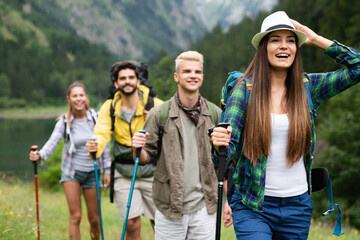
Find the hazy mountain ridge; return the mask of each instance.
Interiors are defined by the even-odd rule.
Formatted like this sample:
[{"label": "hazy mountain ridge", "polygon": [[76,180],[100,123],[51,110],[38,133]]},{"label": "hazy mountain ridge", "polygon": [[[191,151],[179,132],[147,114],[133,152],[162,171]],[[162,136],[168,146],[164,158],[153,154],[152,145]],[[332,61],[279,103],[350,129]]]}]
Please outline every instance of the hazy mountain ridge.
[{"label": "hazy mountain ridge", "polygon": [[206,32],[211,30],[219,22],[225,30],[231,25],[240,22],[243,17],[256,14],[258,10],[270,9],[278,0],[181,0],[166,1],[158,0],[104,0],[100,1],[92,0],[88,1],[60,0],[51,1],[41,0],[34,0],[30,1],[21,1],[30,15],[33,7],[37,8],[49,17],[58,21],[68,29],[69,26],[80,37],[94,44],[103,46],[115,56],[147,59],[156,57],[161,50],[172,54],[176,53],[181,49],[186,49],[189,45],[198,41]]},{"label": "hazy mountain ridge", "polygon": [[68,17],[69,22],[73,27],[78,35],[93,43],[106,46],[108,50],[118,56],[141,57],[147,58],[152,57],[162,50],[173,53],[180,49],[185,48],[191,43],[197,41],[206,32],[206,28],[195,10],[192,1],[187,0],[181,1],[167,1],[151,0],[147,1],[137,0],[130,1],[120,0],[86,1],[56,0],[56,2]]},{"label": "hazy mountain ridge", "polygon": [[246,16],[251,16],[255,15],[260,11],[267,11],[273,8],[277,4],[278,0],[195,0],[196,7],[203,21],[209,30],[219,23],[225,31],[231,26],[238,23]]}]

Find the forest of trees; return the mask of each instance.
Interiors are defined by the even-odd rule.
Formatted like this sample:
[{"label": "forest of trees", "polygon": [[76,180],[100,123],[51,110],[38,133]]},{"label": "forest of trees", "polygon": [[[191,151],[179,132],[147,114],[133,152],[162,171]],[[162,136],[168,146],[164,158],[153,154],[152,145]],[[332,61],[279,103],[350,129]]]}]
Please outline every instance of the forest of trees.
[{"label": "forest of trees", "polygon": [[0,1],[0,12],[2,17],[0,21],[0,86],[0,108],[11,108],[32,107],[50,105],[64,105],[67,88],[70,83],[77,80],[84,82],[90,94],[91,102],[95,103],[107,97],[107,86],[110,66],[117,59],[103,48],[89,43],[77,37],[74,31],[56,18],[49,16],[34,4],[32,8],[32,14],[26,14],[20,11],[16,12],[14,9],[20,9],[24,1],[9,1],[6,5]]},{"label": "forest of trees", "polygon": [[[31,19],[37,26],[41,26],[50,39],[46,47],[34,41],[32,35],[22,31],[17,34],[17,41],[11,41],[0,34],[0,55],[2,64],[0,64],[0,108],[14,108],[64,104],[67,85],[76,80],[82,80],[88,88],[93,104],[102,103],[107,96],[107,86],[110,81],[109,68],[117,59],[100,47],[92,45],[78,38],[69,30],[57,27],[56,22],[43,22],[39,19]],[[360,185],[356,185],[360,180],[360,108],[360,86],[355,86],[349,90],[340,94],[321,106],[318,112],[317,123],[318,142],[321,147],[317,153],[313,166],[324,166],[329,170],[333,185],[334,199],[343,209],[346,222],[360,229]],[[220,90],[227,77],[227,73],[236,70],[244,71],[251,60],[255,50],[251,44],[251,38],[259,31],[262,20],[270,13],[262,12],[253,18],[247,17],[224,33],[219,25],[199,42],[195,43],[191,48],[200,52],[205,56],[204,70],[205,78],[201,94],[218,105]],[[280,0],[278,5],[274,10],[284,10],[292,18],[309,27],[319,34],[360,50],[360,1],[346,0]],[[174,56],[163,53],[159,59],[149,59],[150,82],[162,100],[170,98],[177,89],[173,79],[174,65]],[[319,50],[309,46],[301,47],[303,65],[306,72],[320,72],[333,71],[340,68]],[[314,208],[314,217],[318,217],[329,207],[326,191],[313,194]]]}]

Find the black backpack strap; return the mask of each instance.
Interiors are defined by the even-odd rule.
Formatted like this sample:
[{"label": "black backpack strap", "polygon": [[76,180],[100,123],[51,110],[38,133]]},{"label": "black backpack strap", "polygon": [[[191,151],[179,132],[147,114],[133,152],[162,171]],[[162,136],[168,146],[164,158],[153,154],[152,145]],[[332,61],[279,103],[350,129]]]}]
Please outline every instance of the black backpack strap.
[{"label": "black backpack strap", "polygon": [[170,101],[168,100],[164,102],[163,102],[160,107],[160,116],[158,133],[158,137],[157,152],[156,159],[159,159],[161,151],[162,145],[162,139],[164,131],[164,127],[166,123],[168,116],[169,111],[169,107]]},{"label": "black backpack strap", "polygon": [[67,138],[70,136],[68,136],[66,131],[67,129],[67,119],[66,115],[67,114],[63,115],[64,127],[64,131],[63,136],[64,142],[66,142],[70,139]]},{"label": "black backpack strap", "polygon": [[111,124],[111,131],[114,131],[114,129],[115,115],[114,117],[115,110],[111,102],[110,110]]},{"label": "black backpack strap", "polygon": [[96,110],[94,109],[89,109],[90,112],[93,120],[94,124],[96,124],[98,118],[98,114]]},{"label": "black backpack strap", "polygon": [[114,131],[115,115],[115,110],[117,102],[120,100],[121,96],[121,95],[115,100],[113,100],[110,106],[110,110],[111,124],[111,131]]},{"label": "black backpack strap", "polygon": [[154,98],[153,97],[149,95],[148,98],[147,104],[146,104],[144,108],[146,109],[144,110],[149,110],[154,107]]},{"label": "black backpack strap", "polygon": [[[115,162],[113,161],[111,161],[111,170],[110,179],[111,177],[110,184],[110,203],[113,203],[114,201],[114,178],[115,170]],[[115,113],[115,107],[117,102],[120,98],[120,97],[114,101],[112,101],[110,105],[110,109],[111,127],[111,131],[114,131]]]},{"label": "black backpack strap", "polygon": [[114,180],[115,176],[114,178],[115,170],[115,161],[111,161],[111,173],[110,178],[111,176],[110,187],[110,203],[113,203],[114,201]]}]

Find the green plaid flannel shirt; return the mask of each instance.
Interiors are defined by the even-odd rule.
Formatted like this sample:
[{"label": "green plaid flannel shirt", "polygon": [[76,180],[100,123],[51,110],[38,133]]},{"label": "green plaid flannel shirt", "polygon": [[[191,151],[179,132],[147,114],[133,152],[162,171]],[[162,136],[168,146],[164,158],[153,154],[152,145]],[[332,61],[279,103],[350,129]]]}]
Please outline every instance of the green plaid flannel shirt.
[{"label": "green plaid flannel shirt", "polygon": [[[242,197],[242,203],[257,211],[261,211],[264,198],[265,184],[265,175],[267,158],[258,159],[256,166],[248,164],[249,170],[245,172],[246,166],[246,159],[242,152],[241,136],[244,128],[246,114],[245,89],[245,84],[239,84],[234,90],[228,101],[224,117],[221,121],[230,123],[233,129],[227,156],[226,163],[227,165],[236,153],[238,161],[234,175],[235,191],[239,192]],[[311,95],[315,111],[319,107],[322,102],[332,97],[359,82],[360,80],[360,59],[359,52],[351,48],[334,41],[332,45],[323,52],[337,63],[345,66],[345,68],[336,71],[325,73],[304,74],[309,80],[311,88]],[[310,154],[305,157],[306,169],[309,183],[311,183],[311,168],[315,146],[316,138],[314,122],[314,114],[310,114],[310,118],[312,131],[312,141]],[[214,161],[217,162],[217,158],[214,154]],[[311,186],[309,185],[309,192],[311,192]]]}]

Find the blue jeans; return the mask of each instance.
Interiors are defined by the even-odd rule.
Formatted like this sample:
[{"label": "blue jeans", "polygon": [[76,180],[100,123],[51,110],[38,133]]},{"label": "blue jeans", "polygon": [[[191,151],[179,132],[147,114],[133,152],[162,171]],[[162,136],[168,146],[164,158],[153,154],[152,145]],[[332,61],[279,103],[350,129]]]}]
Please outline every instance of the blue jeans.
[{"label": "blue jeans", "polygon": [[[96,188],[96,184],[95,171],[86,172],[75,170],[75,174],[73,178],[70,178],[72,177],[66,175],[62,172],[60,181],[58,182],[61,183],[62,183],[66,181],[78,182],[82,188]],[[100,172],[98,169],[98,175],[99,185],[100,189],[102,187],[101,176]]]},{"label": "blue jeans", "polygon": [[284,198],[264,196],[263,211],[257,212],[242,204],[240,194],[235,191],[230,206],[232,210],[233,223],[237,240],[276,240],[280,239],[297,240],[305,240],[308,236],[310,226],[313,207],[311,198],[307,192],[297,196]]}]

